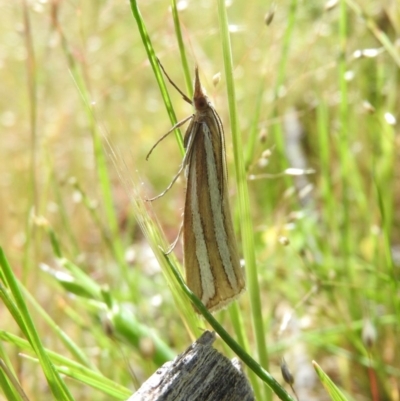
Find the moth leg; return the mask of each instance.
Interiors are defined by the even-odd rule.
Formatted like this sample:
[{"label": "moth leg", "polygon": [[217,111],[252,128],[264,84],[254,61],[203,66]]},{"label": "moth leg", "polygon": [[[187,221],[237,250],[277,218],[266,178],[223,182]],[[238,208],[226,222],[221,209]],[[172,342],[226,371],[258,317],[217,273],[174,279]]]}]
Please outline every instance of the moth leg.
[{"label": "moth leg", "polygon": [[174,177],[170,183],[164,191],[158,195],[152,198],[146,198],[145,201],[153,201],[163,196],[169,191],[180,175],[183,170],[185,166],[185,164],[183,161],[177,173]]},{"label": "moth leg", "polygon": [[165,255],[169,255],[174,249],[182,233],[183,227],[183,221],[182,221],[180,226],[178,234],[176,238],[172,244],[170,246],[164,253]]},{"label": "moth leg", "polygon": [[[188,165],[192,152],[193,149],[194,135],[190,135],[185,154],[181,164],[177,173],[174,177],[171,182],[164,191],[160,194],[152,198],[146,199],[144,200],[149,201],[153,201],[163,196],[171,188],[178,178],[186,166]],[[189,117],[192,118],[192,116]]]},{"label": "moth leg", "polygon": [[180,121],[176,124],[165,134],[159,139],[157,141],[152,147],[148,153],[146,157],[146,160],[148,160],[150,155],[157,145],[164,139],[172,132],[176,129],[180,127],[186,123],[189,119],[193,118],[193,115],[191,115]]}]

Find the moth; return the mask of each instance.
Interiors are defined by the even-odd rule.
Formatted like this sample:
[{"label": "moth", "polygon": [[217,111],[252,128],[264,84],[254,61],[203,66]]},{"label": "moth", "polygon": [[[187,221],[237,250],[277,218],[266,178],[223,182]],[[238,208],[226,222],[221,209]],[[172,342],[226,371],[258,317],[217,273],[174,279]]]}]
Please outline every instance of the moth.
[{"label": "moth", "polygon": [[178,172],[164,192],[151,200],[161,197],[170,189],[184,168],[187,178],[186,198],[184,208],[183,233],[184,266],[187,285],[211,312],[219,311],[237,298],[245,289],[245,281],[243,271],[241,267],[233,226],[229,202],[224,133],[221,120],[202,87],[197,66],[195,70],[194,93],[192,101],[182,93],[164,71],[167,78],[183,97],[185,101],[193,105],[194,113],[177,124],[161,138],[152,148],[147,156],[147,160],[157,144],[176,128],[191,120],[184,137],[185,154]]}]

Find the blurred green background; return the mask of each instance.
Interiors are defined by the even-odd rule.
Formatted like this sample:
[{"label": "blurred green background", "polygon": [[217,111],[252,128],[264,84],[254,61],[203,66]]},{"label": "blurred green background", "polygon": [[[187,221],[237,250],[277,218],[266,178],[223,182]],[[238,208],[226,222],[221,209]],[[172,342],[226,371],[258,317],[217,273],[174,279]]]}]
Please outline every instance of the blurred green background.
[{"label": "blurred green background", "polygon": [[[263,319],[270,358],[270,369],[280,382],[279,364],[283,356],[289,364],[300,400],[327,399],[310,366],[314,359],[353,400],[400,400],[399,318],[400,215],[399,52],[400,8],[397,1],[261,2],[227,1],[231,37],[238,116],[248,180]],[[163,360],[154,360],[153,344],[147,347],[146,336],[132,344],[116,340],[115,327],[101,289],[132,315],[135,322],[150,328],[173,352],[182,352],[194,338],[182,308],[174,299],[137,219],[141,218],[126,192],[140,200],[162,192],[177,172],[182,156],[172,135],[160,144],[146,163],[147,152],[171,125],[128,2],[43,0],[11,2],[0,1],[0,130],[0,243],[17,277],[63,331],[73,338],[88,359],[103,375],[132,390],[152,373]],[[189,67],[199,66],[202,83],[224,122],[230,187],[234,217],[239,230],[241,219],[236,206],[235,174],[217,7],[214,0],[180,1],[177,5]],[[138,3],[156,54],[175,83],[187,93],[169,1],[145,0]],[[176,238],[182,218],[185,184],[182,178],[165,197],[143,207],[142,213],[159,222],[170,244]],[[31,401],[44,399],[47,389],[38,365],[18,355],[18,347],[3,337],[3,350]],[[63,255],[99,286],[97,296],[80,293],[90,286],[73,275],[77,287],[72,288],[55,273],[62,270],[49,234],[55,235]],[[33,307],[30,310],[44,345],[57,353],[72,357]],[[240,299],[241,323],[251,353],[257,360],[247,293]],[[110,396],[74,381],[66,381],[76,399],[108,400]],[[178,120],[188,116],[193,110],[169,84],[169,91]],[[6,307],[0,307],[2,333],[20,334]],[[217,316],[229,332],[232,326],[227,312]],[[183,253],[179,243],[174,253],[180,261]],[[102,141],[104,151],[95,145]],[[219,344],[228,356],[231,352]]]}]

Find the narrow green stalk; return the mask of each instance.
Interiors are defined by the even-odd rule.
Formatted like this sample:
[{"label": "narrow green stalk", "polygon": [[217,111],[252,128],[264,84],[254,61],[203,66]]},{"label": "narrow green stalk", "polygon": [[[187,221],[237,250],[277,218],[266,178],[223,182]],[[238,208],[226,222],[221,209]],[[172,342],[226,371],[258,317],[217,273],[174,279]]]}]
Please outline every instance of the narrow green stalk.
[{"label": "narrow green stalk", "polygon": [[345,271],[351,275],[351,270],[347,264],[347,259],[350,255],[350,251],[349,247],[351,242],[349,239],[349,205],[348,194],[349,162],[348,158],[349,146],[348,129],[349,131],[348,118],[348,109],[349,105],[348,98],[348,89],[347,82],[345,78],[345,74],[347,69],[346,55],[347,43],[347,13],[346,0],[340,0],[340,7],[339,33],[340,39],[339,72],[340,100],[340,134],[339,145],[340,163],[342,182],[342,201],[343,209],[342,224],[341,247],[344,259],[344,265]]},{"label": "narrow green stalk", "polygon": [[25,282],[30,270],[32,270],[34,258],[32,256],[35,249],[32,245],[33,235],[31,223],[30,225],[32,209],[33,208],[34,213],[39,213],[39,203],[38,198],[36,168],[37,170],[37,79],[37,73],[35,51],[33,41],[30,18],[27,0],[23,0],[22,4],[24,31],[24,35],[26,51],[26,65],[27,81],[29,104],[29,119],[30,139],[31,143],[30,150],[30,180],[29,203],[26,212],[26,223],[25,232],[27,233],[26,242],[24,246],[23,263],[23,272],[22,281]]},{"label": "narrow green stalk", "polygon": [[[298,0],[291,0],[287,23],[283,39],[283,43],[280,60],[277,69],[277,77],[274,92],[274,106],[271,112],[272,117],[276,117],[278,115],[277,104],[277,100],[279,97],[279,92],[284,84],[286,76],[286,71],[292,37],[296,19],[297,12]],[[287,167],[287,163],[285,155],[284,137],[282,133],[281,125],[278,121],[273,127],[275,141],[279,152],[281,156],[280,160],[279,168],[283,169]],[[285,177],[285,181],[288,185],[290,181],[290,177]]]},{"label": "narrow green stalk", "polygon": [[229,310],[228,308],[231,321],[233,325],[237,340],[240,346],[248,351],[249,350],[249,346],[246,335],[245,331],[245,327],[241,318],[240,310],[238,302],[235,302],[230,305]]},{"label": "narrow green stalk", "polygon": [[298,4],[298,0],[292,0],[290,4],[287,23],[286,28],[284,35],[281,56],[278,68],[278,73],[276,83],[274,90],[274,98],[277,99],[279,95],[279,91],[284,83],[286,76],[286,70],[289,53],[293,31],[295,25],[297,9]]},{"label": "narrow green stalk", "polygon": [[[15,313],[13,316],[19,325],[20,328],[30,343],[33,349],[38,357],[44,373],[51,390],[56,400],[61,401],[66,400],[73,401],[73,398],[68,389],[48,357],[41,341],[39,334],[36,329],[19,287],[18,282],[3,252],[2,248],[0,248],[0,265],[7,285],[15,301]],[[8,292],[3,292],[2,295],[7,298],[13,303]]]},{"label": "narrow green stalk", "polygon": [[400,68],[400,53],[397,46],[393,43],[388,36],[378,25],[374,17],[372,17],[365,12],[355,1],[351,0],[346,0],[346,2],[351,9],[357,14],[357,16],[365,20],[368,28],[376,38],[382,45],[395,62],[398,68]]},{"label": "narrow green stalk", "polygon": [[143,339],[151,340],[154,349],[151,356],[151,359],[157,367],[163,365],[163,364],[172,360],[176,357],[176,353],[158,336],[154,329],[137,321],[133,313],[127,308],[122,305],[115,305],[109,314],[109,317],[119,338],[120,338],[132,345],[140,351],[140,345]]},{"label": "narrow green stalk", "polygon": [[[54,251],[59,259],[58,263],[71,273],[71,277],[66,278],[64,282],[59,278],[57,278],[59,282],[68,291],[76,295],[87,298],[94,304],[100,308],[99,303],[105,302],[108,309],[108,316],[114,327],[114,331],[119,338],[124,340],[136,348],[140,350],[140,341],[144,338],[148,338],[152,340],[154,345],[154,350],[152,358],[156,366],[160,366],[164,363],[171,360],[175,357],[175,353],[161,339],[157,334],[146,325],[140,323],[129,310],[112,298],[111,294],[103,289],[75,264],[63,257],[57,237],[51,228],[47,226],[47,230],[50,236]],[[96,370],[73,342],[59,328],[47,315],[25,289],[25,294],[31,302],[56,333],[59,335],[66,346],[75,357],[93,370]],[[95,307],[95,313],[99,312]]]},{"label": "narrow green stalk", "polygon": [[[68,238],[70,243],[72,247],[72,254],[76,255],[79,254],[79,245],[76,236],[71,227],[71,220],[68,215],[65,205],[66,203],[63,197],[60,189],[60,185],[57,179],[56,172],[54,168],[52,168],[50,174],[50,185],[53,190],[54,195],[59,208],[58,208],[64,232]],[[54,164],[52,159],[50,150],[48,148],[47,153],[47,164],[52,167]]]},{"label": "narrow green stalk", "polygon": [[[269,361],[266,343],[266,338],[262,316],[262,312],[260,294],[255,256],[254,239],[254,231],[250,211],[249,198],[245,167],[242,151],[243,147],[238,125],[238,121],[233,73],[233,66],[229,30],[229,25],[224,0],[218,0],[218,11],[222,44],[222,48],[227,86],[231,128],[235,162],[236,173],[236,177],[238,188],[238,198],[241,221],[241,231],[246,270],[247,282],[251,305],[252,317],[260,364],[268,370]],[[270,400],[272,396],[270,390],[265,388],[265,399]]]},{"label": "narrow green stalk", "polygon": [[[384,180],[385,186],[383,189],[382,185],[374,178],[375,189],[381,215],[383,229],[382,231],[383,251],[385,263],[385,271],[391,278],[390,282],[393,288],[391,293],[397,293],[399,286],[399,276],[395,268],[395,264],[393,260],[392,245],[392,231],[393,215],[391,217],[393,197],[388,195],[387,181]],[[398,315],[400,312],[400,304],[396,297],[390,297],[392,300]]]},{"label": "narrow green stalk", "polygon": [[[8,365],[4,361],[4,360],[0,358],[0,387],[8,400],[17,401],[29,401],[24,393],[22,388],[18,381],[14,372],[12,372]],[[0,355],[3,353],[1,351]]]},{"label": "narrow green stalk", "polygon": [[[336,207],[335,195],[332,191],[333,187],[331,168],[332,164],[330,148],[331,149],[329,134],[329,119],[328,110],[325,99],[320,98],[317,110],[317,117],[318,133],[317,137],[318,143],[318,152],[320,160],[321,177],[323,178],[321,181],[321,192],[325,209],[325,213],[324,213],[328,231],[334,233],[339,232],[339,223],[336,217]],[[332,246],[334,245],[332,241],[322,241],[321,247],[322,246],[326,260],[323,266],[327,275],[330,268],[330,262],[332,259]]]},{"label": "narrow green stalk", "polygon": [[[136,21],[139,32],[148,57],[149,61],[151,65],[161,92],[172,126],[177,123],[177,119],[166,86],[162,72],[160,68],[159,63],[157,58],[145,25],[136,1],[134,0],[130,0],[131,9],[134,17]],[[175,133],[179,148],[180,148],[182,155],[184,154],[184,148],[183,143],[182,136],[179,129],[175,129]]]},{"label": "narrow green stalk", "polygon": [[139,194],[137,181],[132,178],[131,172],[127,169],[126,165],[121,165],[120,161],[123,160],[115,154],[115,152],[110,147],[110,155],[113,160],[121,180],[130,198],[135,217],[143,233],[152,249],[155,256],[158,260],[174,299],[176,305],[179,305],[178,310],[186,327],[191,334],[192,338],[197,338],[203,325],[193,310],[191,306],[187,301],[179,286],[165,261],[163,249],[167,249],[168,245],[160,227],[155,220],[153,220],[149,214],[148,210]]},{"label": "narrow green stalk", "polygon": [[28,291],[26,288],[21,285],[21,288],[25,298],[26,298],[35,309],[38,313],[46,322],[56,335],[62,342],[68,350],[79,362],[93,370],[96,371],[98,370],[95,364],[90,361],[90,360],[74,341],[60,328],[41,306],[36,300]]},{"label": "narrow green stalk", "polygon": [[316,372],[321,382],[329,394],[332,400],[335,401],[347,401],[347,399],[344,395],[328,376],[321,368],[316,362],[313,362],[313,365]]},{"label": "narrow green stalk", "polygon": [[[93,207],[92,200],[88,196],[80,184],[74,179],[72,185],[77,192],[81,195],[82,203],[85,207],[93,221],[95,225],[99,230],[101,234],[101,237],[104,243],[109,249],[111,253],[116,260],[119,260],[120,257],[118,247],[115,246],[115,235],[121,236],[116,232],[114,236],[110,234],[108,227],[103,224],[102,217],[102,212],[97,208]],[[116,227],[117,231],[119,229]],[[125,265],[125,259],[124,262]]]},{"label": "narrow green stalk", "polygon": [[249,168],[254,159],[254,155],[255,151],[256,143],[258,136],[258,125],[260,117],[263,100],[263,96],[265,92],[265,85],[261,84],[258,91],[257,98],[255,104],[255,110],[252,122],[249,137],[246,146],[245,159],[244,157],[245,163],[245,169],[247,172]]},{"label": "narrow green stalk", "polygon": [[190,70],[187,59],[184,45],[182,35],[181,28],[179,20],[179,16],[176,3],[176,0],[171,0],[171,7],[174,24],[175,29],[175,33],[177,38],[179,50],[180,51],[181,61],[184,73],[186,90],[189,97],[192,98],[193,92],[193,86],[192,81],[190,77]]},{"label": "narrow green stalk", "polygon": [[266,370],[248,354],[243,349],[228,333],[219,323],[202,303],[186,285],[182,277],[175,266],[172,264],[167,255],[164,255],[165,260],[168,264],[173,275],[174,275],[182,290],[200,313],[231,349],[262,381],[266,383],[281,400],[286,401],[295,401],[286,391],[270,374],[267,370]]},{"label": "narrow green stalk", "polygon": [[128,267],[124,255],[124,248],[119,233],[119,227],[113,200],[110,180],[107,167],[106,159],[103,148],[102,137],[99,131],[91,104],[91,98],[86,83],[69,47],[66,39],[62,32],[61,28],[59,28],[61,39],[61,44],[68,62],[71,74],[81,97],[89,124],[91,133],[96,163],[96,168],[99,180],[101,191],[101,197],[105,212],[106,220],[109,227],[112,249],[124,278],[128,282],[132,282],[129,278]]},{"label": "narrow green stalk", "polygon": [[[106,377],[98,371],[93,371],[88,367],[45,348],[46,353],[51,360],[58,372],[76,379],[118,399],[125,399],[131,394],[130,390]],[[26,353],[32,351],[32,348],[29,342],[13,334],[0,330],[0,340],[14,345]],[[32,358],[25,355],[25,358],[30,359],[37,362],[36,358]]]},{"label": "narrow green stalk", "polygon": [[[234,302],[229,308],[230,317],[239,346],[243,349],[248,353],[250,352],[250,348],[249,344],[248,339],[245,332],[245,327],[240,311],[238,302]],[[249,370],[248,375],[249,379],[251,382],[254,393],[256,399],[261,399],[261,392],[260,383],[255,373],[251,370]]]}]

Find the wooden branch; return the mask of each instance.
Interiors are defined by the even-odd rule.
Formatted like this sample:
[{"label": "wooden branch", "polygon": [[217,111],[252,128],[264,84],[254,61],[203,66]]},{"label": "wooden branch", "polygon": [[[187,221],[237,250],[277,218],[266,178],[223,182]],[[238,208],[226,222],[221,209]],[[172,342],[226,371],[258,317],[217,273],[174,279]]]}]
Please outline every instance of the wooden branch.
[{"label": "wooden branch", "polygon": [[183,353],[179,355],[171,362],[167,362],[152,375],[141,387],[137,392],[126,401],[255,401],[252,390],[241,368],[241,364],[237,358],[230,360],[212,347],[216,337],[215,332],[205,331],[199,339],[195,342]]}]

